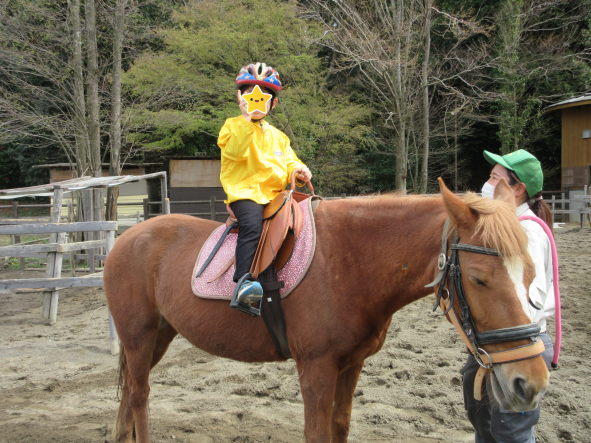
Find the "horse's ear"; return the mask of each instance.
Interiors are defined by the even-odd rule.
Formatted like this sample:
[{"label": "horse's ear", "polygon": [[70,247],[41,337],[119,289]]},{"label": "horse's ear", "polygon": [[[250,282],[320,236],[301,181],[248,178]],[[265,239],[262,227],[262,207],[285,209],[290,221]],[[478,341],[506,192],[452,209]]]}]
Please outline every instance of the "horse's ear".
[{"label": "horse's ear", "polygon": [[438,180],[445,208],[453,225],[471,227],[476,223],[478,218],[477,214],[472,212],[468,206],[458,197],[451,192],[445,185],[440,176]]},{"label": "horse's ear", "polygon": [[515,200],[515,196],[511,188],[503,177],[502,177],[496,185],[494,193],[494,200],[501,200],[509,203],[516,204]]}]

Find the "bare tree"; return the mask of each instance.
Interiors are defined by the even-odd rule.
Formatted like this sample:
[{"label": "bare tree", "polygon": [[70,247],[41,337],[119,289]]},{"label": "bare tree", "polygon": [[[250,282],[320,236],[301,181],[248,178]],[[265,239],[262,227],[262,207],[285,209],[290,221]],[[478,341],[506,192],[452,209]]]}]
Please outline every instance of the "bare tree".
[{"label": "bare tree", "polygon": [[[408,178],[412,180],[415,189],[425,192],[429,183],[429,159],[433,139],[446,136],[443,129],[446,113],[452,103],[461,97],[461,101],[473,100],[479,90],[477,74],[487,66],[484,60],[486,54],[481,42],[474,42],[474,37],[486,30],[467,16],[453,16],[434,8],[432,0],[361,1],[339,0],[330,1],[312,0],[313,8],[307,11],[307,15],[325,24],[325,33],[321,43],[337,53],[334,62],[335,69],[359,74],[363,85],[377,101],[384,127],[395,133],[396,189],[406,192]],[[447,47],[437,48],[438,53],[433,56],[431,32],[434,19],[438,19],[448,39]],[[446,143],[438,143],[437,150],[448,152]]]},{"label": "bare tree", "polygon": [[429,84],[428,80],[429,72],[429,62],[430,58],[432,10],[433,0],[422,0],[421,4],[422,8],[424,40],[423,60],[421,70],[421,81],[423,92],[423,106],[422,110],[423,116],[423,143],[420,186],[419,192],[423,193],[427,193],[428,175],[428,168],[430,133],[429,92]]},{"label": "bare tree", "polygon": [[[121,170],[120,165],[121,139],[121,91],[122,69],[122,53],[125,25],[125,20],[127,0],[117,0],[115,11],[113,50],[112,84],[111,93],[111,125],[110,148],[110,158],[109,175],[113,176],[120,175]],[[106,218],[109,220],[117,220],[117,201],[119,193],[119,187],[112,187],[108,189],[107,198]]]},{"label": "bare tree", "polygon": [[99,107],[100,107],[98,90],[99,78],[96,12],[94,0],[85,0],[86,29],[87,37],[87,101],[88,123],[88,131],[91,159],[91,166],[92,172],[95,177],[100,177],[102,173],[102,164],[100,152],[100,124]]},{"label": "bare tree", "polygon": [[80,17],[80,0],[69,0],[71,30],[71,38],[73,51],[71,64],[74,75],[73,92],[75,106],[73,110],[76,124],[76,131],[75,154],[77,175],[82,176],[87,170],[89,163],[88,155],[89,151],[88,138],[88,129],[86,123],[86,110],[84,88],[84,69],[82,55],[82,35]]},{"label": "bare tree", "polygon": [[420,110],[417,98],[421,96],[420,68],[421,41],[420,39],[422,23],[418,2],[413,0],[398,0],[391,2],[383,0],[355,2],[346,0],[325,1],[315,0],[311,2],[315,9],[308,10],[308,14],[325,25],[326,33],[321,43],[331,48],[337,55],[335,59],[335,70],[346,70],[359,72],[367,89],[371,89],[378,103],[384,126],[393,130],[395,137],[396,174],[396,188],[402,192],[406,191],[409,137],[412,120]]},{"label": "bare tree", "polygon": [[[73,165],[80,156],[84,160],[84,132],[86,124],[83,95],[80,82],[81,52],[70,53],[63,50],[72,37],[79,43],[80,34],[71,12],[77,6],[73,4],[70,13],[57,7],[47,19],[47,28],[41,30],[33,17],[47,16],[47,11],[33,2],[23,3],[26,10],[20,10],[18,14],[6,8],[0,9],[0,142],[19,142],[26,140],[30,145],[39,147],[59,146]],[[72,23],[71,27],[75,32],[71,33],[68,22]],[[80,45],[75,43],[72,47],[80,49]],[[71,72],[76,73],[72,79]]]}]

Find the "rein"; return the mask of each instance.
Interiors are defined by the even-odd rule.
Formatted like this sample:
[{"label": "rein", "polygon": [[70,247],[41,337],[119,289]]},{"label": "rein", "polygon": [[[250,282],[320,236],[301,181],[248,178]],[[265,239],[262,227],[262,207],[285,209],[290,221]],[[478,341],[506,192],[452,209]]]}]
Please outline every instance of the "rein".
[{"label": "rein", "polygon": [[[532,358],[542,354],[546,348],[543,343],[538,337],[541,328],[535,323],[488,331],[478,332],[472,317],[469,305],[465,294],[459,260],[458,251],[462,251],[495,256],[499,255],[497,250],[467,244],[459,243],[459,239],[454,233],[449,256],[447,255],[448,249],[448,237],[449,219],[447,219],[443,229],[442,242],[442,252],[438,259],[439,274],[435,280],[425,287],[438,286],[436,303],[433,308],[433,313],[439,306],[445,315],[449,314],[449,318],[464,342],[480,366],[475,379],[474,390],[474,399],[481,401],[481,387],[484,377],[488,371],[494,371],[493,364],[507,363]],[[508,342],[518,340],[531,340],[531,344],[493,353],[487,353],[481,346],[488,344]],[[460,316],[456,310],[454,302],[456,297],[460,308]],[[445,290],[447,297],[442,296]],[[449,288],[446,287],[449,279]]]}]

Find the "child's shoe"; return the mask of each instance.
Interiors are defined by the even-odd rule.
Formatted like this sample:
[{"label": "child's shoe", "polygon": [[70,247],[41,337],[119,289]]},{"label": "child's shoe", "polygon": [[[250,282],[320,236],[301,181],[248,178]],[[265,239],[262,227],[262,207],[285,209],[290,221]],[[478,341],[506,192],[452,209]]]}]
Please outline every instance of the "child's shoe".
[{"label": "child's shoe", "polygon": [[242,283],[238,292],[237,298],[237,302],[249,304],[258,302],[262,299],[263,293],[263,289],[261,285],[258,281],[249,281],[247,280]]}]

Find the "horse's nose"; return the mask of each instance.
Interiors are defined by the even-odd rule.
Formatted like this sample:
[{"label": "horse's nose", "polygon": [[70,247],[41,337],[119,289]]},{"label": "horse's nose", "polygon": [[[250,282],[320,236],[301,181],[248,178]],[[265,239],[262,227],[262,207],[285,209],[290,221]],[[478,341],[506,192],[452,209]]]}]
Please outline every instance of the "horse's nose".
[{"label": "horse's nose", "polygon": [[529,399],[527,393],[527,380],[520,376],[516,376],[513,381],[513,392],[516,398],[522,403],[529,403]]},{"label": "horse's nose", "polygon": [[543,388],[539,389],[533,384],[528,382],[527,378],[521,375],[518,375],[513,378],[512,384],[513,390],[513,394],[516,400],[520,403],[524,405],[532,405],[537,404],[547,390]]}]

